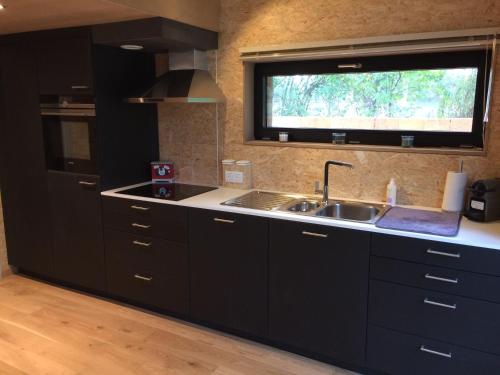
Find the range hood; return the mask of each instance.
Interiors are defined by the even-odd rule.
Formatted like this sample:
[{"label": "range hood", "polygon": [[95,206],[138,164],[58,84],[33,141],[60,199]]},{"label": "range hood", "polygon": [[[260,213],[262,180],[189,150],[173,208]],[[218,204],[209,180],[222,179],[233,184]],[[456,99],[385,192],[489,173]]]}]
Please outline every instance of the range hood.
[{"label": "range hood", "polygon": [[197,103],[216,103],[224,101],[223,94],[209,74],[207,53],[204,51],[218,49],[218,33],[160,17],[97,25],[92,26],[93,43],[127,49],[135,47],[141,51],[136,53],[169,53],[169,71],[158,78],[152,85],[129,95],[125,101],[132,103],[149,103],[172,102]]},{"label": "range hood", "polygon": [[130,103],[217,103],[224,102],[224,97],[220,89],[210,75],[208,71],[208,60],[206,52],[193,49],[188,51],[174,51],[169,53],[169,71],[156,79],[152,86],[137,92],[125,100]]}]

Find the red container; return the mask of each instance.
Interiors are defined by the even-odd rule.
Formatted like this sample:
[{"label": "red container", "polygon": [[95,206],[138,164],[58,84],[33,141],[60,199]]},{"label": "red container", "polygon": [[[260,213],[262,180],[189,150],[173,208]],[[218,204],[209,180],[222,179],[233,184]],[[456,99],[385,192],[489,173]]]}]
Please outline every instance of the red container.
[{"label": "red container", "polygon": [[156,161],[151,163],[151,169],[152,181],[153,183],[158,182],[174,182],[174,163],[169,161]]}]

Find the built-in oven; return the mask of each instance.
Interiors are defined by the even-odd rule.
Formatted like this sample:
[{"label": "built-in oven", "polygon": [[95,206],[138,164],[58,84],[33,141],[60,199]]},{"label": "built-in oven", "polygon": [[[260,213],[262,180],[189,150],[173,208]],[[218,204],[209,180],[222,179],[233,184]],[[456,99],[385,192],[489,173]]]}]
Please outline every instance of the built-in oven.
[{"label": "built-in oven", "polygon": [[82,96],[76,97],[42,96],[40,105],[45,147],[46,162],[48,170],[53,170],[87,174],[98,174],[97,134],[95,102],[93,97]]}]

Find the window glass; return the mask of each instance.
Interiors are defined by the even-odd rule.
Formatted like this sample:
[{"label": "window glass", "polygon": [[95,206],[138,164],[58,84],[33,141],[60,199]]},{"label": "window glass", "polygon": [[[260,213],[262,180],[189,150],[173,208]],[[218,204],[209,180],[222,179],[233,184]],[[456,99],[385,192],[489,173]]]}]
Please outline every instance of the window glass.
[{"label": "window glass", "polygon": [[455,69],[442,69],[334,74],[294,75],[288,76],[280,75],[267,77],[268,118],[267,123],[268,127],[283,128],[390,130],[415,131],[472,132],[473,117],[478,68],[457,68]]}]

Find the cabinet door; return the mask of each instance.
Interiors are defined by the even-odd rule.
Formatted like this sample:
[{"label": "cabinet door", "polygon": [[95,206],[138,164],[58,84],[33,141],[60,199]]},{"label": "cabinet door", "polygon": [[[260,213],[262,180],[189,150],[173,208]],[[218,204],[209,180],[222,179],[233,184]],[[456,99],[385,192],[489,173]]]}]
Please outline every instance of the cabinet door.
[{"label": "cabinet door", "polygon": [[54,264],[54,274],[57,279],[78,286],[102,292],[105,288],[105,268],[99,186],[99,179],[95,176],[72,174],[57,172],[49,172],[49,189],[53,226]]},{"label": "cabinet door", "polygon": [[191,305],[191,313],[194,318],[223,327],[259,336],[266,335],[267,317],[267,286],[268,224],[266,220],[257,217],[202,210],[191,210],[190,215],[190,227]]},{"label": "cabinet door", "polygon": [[63,95],[88,94],[93,92],[93,81],[91,51],[91,42],[89,37],[85,36],[79,36],[60,39],[53,39],[40,43],[37,48],[39,72],[39,78],[40,94],[47,95]]},{"label": "cabinet door", "polygon": [[269,334],[271,339],[311,353],[323,355],[342,362],[360,365],[364,363],[366,333],[369,257],[369,233],[284,221],[272,221],[270,226],[269,273]]},{"label": "cabinet door", "polygon": [[50,275],[52,254],[50,234],[50,222],[43,138],[41,123],[35,59],[32,46],[19,44],[0,47],[0,169],[1,193],[9,263],[22,269],[46,276]]}]

